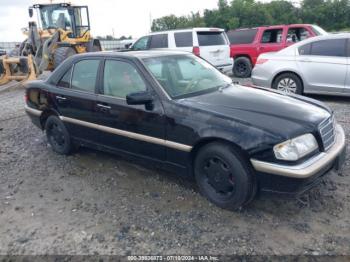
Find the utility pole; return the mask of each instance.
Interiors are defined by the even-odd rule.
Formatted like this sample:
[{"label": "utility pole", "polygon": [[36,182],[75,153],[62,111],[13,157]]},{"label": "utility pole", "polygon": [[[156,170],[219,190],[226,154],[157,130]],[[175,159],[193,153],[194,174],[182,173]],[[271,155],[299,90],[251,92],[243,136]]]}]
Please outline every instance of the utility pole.
[{"label": "utility pole", "polygon": [[152,15],[150,11],[149,16],[149,24],[150,22],[149,29],[149,33],[152,32],[152,21],[153,23],[152,19]]}]

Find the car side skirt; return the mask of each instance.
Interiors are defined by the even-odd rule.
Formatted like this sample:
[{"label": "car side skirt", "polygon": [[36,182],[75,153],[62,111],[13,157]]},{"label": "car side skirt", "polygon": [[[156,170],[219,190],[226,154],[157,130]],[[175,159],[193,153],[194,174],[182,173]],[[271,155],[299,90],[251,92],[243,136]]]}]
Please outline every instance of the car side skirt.
[{"label": "car side skirt", "polygon": [[149,136],[123,130],[96,124],[71,118],[62,116],[59,117],[62,121],[70,123],[84,126],[89,128],[93,128],[101,131],[110,133],[138,140],[156,144],[171,148],[182,151],[186,152],[190,152],[192,150],[192,146],[186,145],[171,141]]}]

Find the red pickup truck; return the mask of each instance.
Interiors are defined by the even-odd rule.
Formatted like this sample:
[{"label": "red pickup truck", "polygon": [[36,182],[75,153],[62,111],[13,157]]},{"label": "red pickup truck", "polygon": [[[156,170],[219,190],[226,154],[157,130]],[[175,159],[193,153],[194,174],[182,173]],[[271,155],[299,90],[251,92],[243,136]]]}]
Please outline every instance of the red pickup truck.
[{"label": "red pickup truck", "polygon": [[290,24],[292,25],[287,25],[265,26],[253,28],[232,30],[227,33],[231,44],[231,56],[234,60],[233,74],[237,77],[249,77],[259,55],[266,52],[275,52],[307,38],[328,33],[317,25],[303,24]]}]

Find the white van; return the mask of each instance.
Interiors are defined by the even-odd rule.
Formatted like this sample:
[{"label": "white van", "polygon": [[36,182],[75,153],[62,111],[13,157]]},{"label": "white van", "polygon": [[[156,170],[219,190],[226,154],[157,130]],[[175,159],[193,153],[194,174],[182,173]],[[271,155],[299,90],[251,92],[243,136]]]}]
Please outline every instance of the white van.
[{"label": "white van", "polygon": [[168,49],[192,52],[206,60],[224,73],[231,73],[233,66],[233,60],[230,56],[230,46],[228,38],[224,30],[217,28],[194,28],[192,29],[186,29],[167,31],[152,33],[138,39],[130,49],[135,50]]}]

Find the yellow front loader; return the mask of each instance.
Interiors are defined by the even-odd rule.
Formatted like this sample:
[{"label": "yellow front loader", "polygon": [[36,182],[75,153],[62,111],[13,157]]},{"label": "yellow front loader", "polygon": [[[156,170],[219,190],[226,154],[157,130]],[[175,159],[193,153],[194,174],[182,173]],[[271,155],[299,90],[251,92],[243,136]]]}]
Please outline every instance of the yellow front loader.
[{"label": "yellow front loader", "polygon": [[3,85],[13,80],[20,81],[36,79],[39,74],[46,70],[52,71],[62,63],[67,58],[72,55],[80,53],[100,51],[101,47],[100,43],[98,39],[93,39],[90,33],[90,22],[88,8],[87,6],[76,6],[66,3],[58,4],[37,4],[29,8],[29,16],[32,18],[36,12],[37,22],[29,22],[29,26],[23,31],[27,38],[20,46],[13,50],[7,55],[0,57],[0,85]]}]

